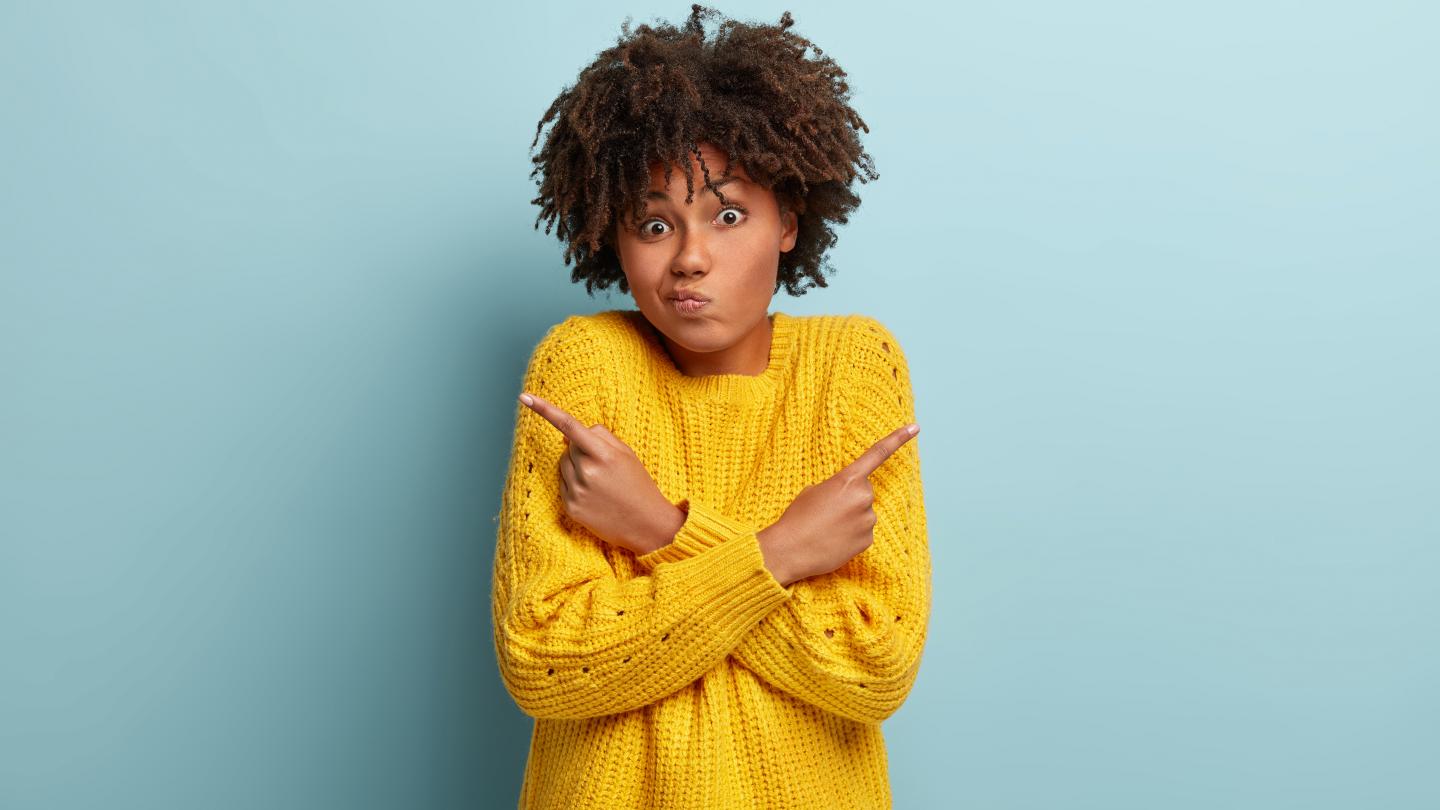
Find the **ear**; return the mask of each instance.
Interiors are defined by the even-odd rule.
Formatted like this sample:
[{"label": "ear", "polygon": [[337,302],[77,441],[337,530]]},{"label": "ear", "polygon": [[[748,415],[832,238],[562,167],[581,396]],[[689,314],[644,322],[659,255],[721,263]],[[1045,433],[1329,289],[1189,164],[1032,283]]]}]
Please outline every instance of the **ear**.
[{"label": "ear", "polygon": [[787,205],[782,205],[780,210],[782,226],[782,231],[780,243],[780,253],[789,252],[796,244],[798,233],[798,215]]}]

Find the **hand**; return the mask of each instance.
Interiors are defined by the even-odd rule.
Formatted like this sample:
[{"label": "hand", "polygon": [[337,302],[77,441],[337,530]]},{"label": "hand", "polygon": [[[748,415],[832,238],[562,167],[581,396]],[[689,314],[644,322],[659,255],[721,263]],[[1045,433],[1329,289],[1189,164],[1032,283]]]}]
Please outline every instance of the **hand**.
[{"label": "hand", "polygon": [[834,571],[873,544],[873,528],[878,520],[873,508],[874,494],[868,476],[918,432],[918,424],[914,435],[904,426],[884,437],[853,462],[825,481],[804,488],[774,524],[757,533],[769,567],[783,585],[797,580]]},{"label": "hand", "polygon": [[521,395],[521,401],[557,428],[567,440],[567,450],[559,459],[562,502],[566,513],[606,542],[629,550],[638,555],[658,548],[671,541],[686,519],[685,512],[666,498],[632,449],[602,425],[586,427],[568,413],[542,398],[527,393]]}]

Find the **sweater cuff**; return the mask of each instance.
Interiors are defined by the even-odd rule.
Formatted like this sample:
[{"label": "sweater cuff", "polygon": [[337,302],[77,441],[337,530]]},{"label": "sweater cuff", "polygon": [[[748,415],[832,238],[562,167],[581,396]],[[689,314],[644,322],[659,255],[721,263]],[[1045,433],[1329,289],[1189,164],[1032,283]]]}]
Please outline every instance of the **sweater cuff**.
[{"label": "sweater cuff", "polygon": [[663,562],[675,562],[691,557],[734,538],[754,532],[749,525],[729,517],[706,505],[686,498],[676,505],[687,512],[686,520],[671,542],[657,549],[637,557],[637,561],[647,570]]}]

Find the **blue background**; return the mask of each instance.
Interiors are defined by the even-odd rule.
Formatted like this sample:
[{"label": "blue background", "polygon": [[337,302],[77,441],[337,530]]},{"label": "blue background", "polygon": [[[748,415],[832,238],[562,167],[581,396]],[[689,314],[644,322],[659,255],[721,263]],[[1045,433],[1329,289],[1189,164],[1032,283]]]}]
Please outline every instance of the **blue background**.
[{"label": "blue background", "polygon": [[[772,306],[793,314],[866,312],[893,327],[913,366],[936,581],[930,640],[913,697],[886,726],[897,807],[1026,810],[1429,808],[1440,806],[1440,587],[1440,318],[1440,64],[1435,6],[1419,2],[725,4],[727,15],[774,23],[782,11],[848,71],[880,175],[832,253],[832,287]],[[538,337],[567,314],[634,305],[625,295],[586,297],[535,220],[528,147],[549,100],[633,18],[683,21],[689,4],[551,3],[27,3],[0,6],[0,386],[0,807],[11,808],[513,808],[531,727],[499,683],[490,634],[489,569],[521,371]]]}]

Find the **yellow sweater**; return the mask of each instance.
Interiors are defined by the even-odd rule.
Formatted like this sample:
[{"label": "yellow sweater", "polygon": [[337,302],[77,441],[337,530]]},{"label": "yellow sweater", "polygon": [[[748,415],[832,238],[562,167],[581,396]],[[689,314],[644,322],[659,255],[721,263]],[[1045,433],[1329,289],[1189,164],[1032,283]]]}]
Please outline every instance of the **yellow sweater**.
[{"label": "yellow sweater", "polygon": [[686,521],[671,544],[641,556],[601,540],[562,510],[557,463],[566,441],[555,427],[517,401],[517,423],[502,501],[493,574],[494,641],[503,683],[520,708],[535,719],[520,801],[521,810],[566,808],[694,810],[890,808],[892,803],[881,723],[901,706],[917,677],[931,603],[931,572],[917,442],[911,438],[870,476],[877,518],[873,544],[834,572],[783,585],[765,568],[755,532],[775,522],[802,488],[830,477],[888,433],[916,419],[907,362],[895,337],[879,321],[864,315],[793,316],[774,311],[769,365],[761,375],[684,376],[671,360],[653,326],[635,309],[569,316],[546,333],[530,358],[523,385],[590,425],[601,423],[633,449],[666,497],[687,511]]}]

